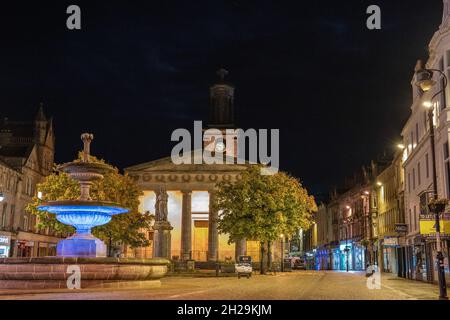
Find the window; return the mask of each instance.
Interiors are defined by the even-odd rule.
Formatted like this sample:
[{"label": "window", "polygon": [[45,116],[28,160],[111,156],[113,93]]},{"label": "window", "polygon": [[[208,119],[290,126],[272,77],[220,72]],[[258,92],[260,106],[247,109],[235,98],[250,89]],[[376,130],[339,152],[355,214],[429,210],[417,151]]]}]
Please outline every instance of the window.
[{"label": "window", "polygon": [[421,168],[420,163],[419,161],[417,168],[418,185],[419,187],[421,183]]},{"label": "window", "polygon": [[421,215],[423,215],[428,214],[429,210],[427,205],[429,201],[429,195],[427,192],[420,194],[420,211],[419,211]]},{"label": "window", "polygon": [[417,122],[416,124],[416,142],[418,145],[419,141],[419,127]]},{"label": "window", "polygon": [[425,156],[426,166],[426,178],[429,178],[429,159],[428,152]]},{"label": "window", "polygon": [[408,228],[409,226],[409,231],[412,232],[412,219],[411,208],[409,208],[409,224]]},{"label": "window", "polygon": [[28,218],[29,217],[25,215],[24,217],[23,224],[23,229],[24,231],[28,231],[29,223]]},{"label": "window", "polygon": [[408,192],[411,193],[411,177],[409,172],[408,175]]},{"label": "window", "polygon": [[14,226],[14,221],[15,209],[15,205],[11,205],[11,207],[10,211],[11,217],[9,225],[12,227]]},{"label": "window", "polygon": [[417,217],[416,206],[413,207],[414,223],[414,230],[418,229],[417,228]]},{"label": "window", "polygon": [[446,185],[446,192],[447,198],[450,197],[450,168],[449,149],[449,145],[447,141],[443,146],[444,164],[445,171]]},{"label": "window", "polygon": [[410,136],[412,148],[414,148],[414,133],[415,132],[411,131]]},{"label": "window", "polygon": [[[441,101],[440,106],[441,104],[441,110],[445,108],[446,108],[446,91],[444,85],[445,87],[445,82],[444,77],[441,77],[440,82],[441,89],[445,89],[442,92],[441,97]],[[444,71],[444,61],[442,57],[439,63],[440,67],[440,70]]]},{"label": "window", "polygon": [[416,186],[416,182],[415,175],[416,177],[415,173],[415,169],[413,168],[412,174],[413,178],[412,176],[413,182],[413,190],[414,190]]},{"label": "window", "polygon": [[6,227],[6,223],[7,209],[7,203],[4,203],[3,206],[1,221],[1,225],[2,227]]}]

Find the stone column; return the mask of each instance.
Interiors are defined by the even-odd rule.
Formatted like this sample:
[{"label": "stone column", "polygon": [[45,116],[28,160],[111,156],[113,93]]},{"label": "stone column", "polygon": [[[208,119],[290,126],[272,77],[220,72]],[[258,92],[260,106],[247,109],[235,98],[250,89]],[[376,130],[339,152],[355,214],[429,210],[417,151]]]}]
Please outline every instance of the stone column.
[{"label": "stone column", "polygon": [[218,212],[212,208],[212,204],[214,200],[215,195],[214,191],[209,191],[209,209],[208,232],[208,261],[216,261],[218,258],[219,241],[217,225],[218,217]]},{"label": "stone column", "polygon": [[188,260],[191,258],[192,244],[192,224],[191,201],[191,197],[192,191],[187,191],[183,190],[182,193],[182,215],[181,238],[181,256],[182,260]]},{"label": "stone column", "polygon": [[247,248],[246,247],[246,240],[245,238],[243,239],[239,239],[241,240],[236,241],[235,248],[235,260],[238,261],[238,257],[242,255],[246,255]]}]

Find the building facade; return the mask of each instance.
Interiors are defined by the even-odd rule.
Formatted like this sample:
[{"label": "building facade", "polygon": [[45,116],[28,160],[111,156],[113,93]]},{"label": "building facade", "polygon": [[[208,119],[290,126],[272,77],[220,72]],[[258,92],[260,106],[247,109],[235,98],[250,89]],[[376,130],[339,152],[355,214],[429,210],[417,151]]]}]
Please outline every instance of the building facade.
[{"label": "building facade", "polygon": [[[412,279],[434,282],[438,281],[435,262],[436,252],[436,244],[435,240],[420,233],[420,218],[428,213],[427,204],[433,195],[432,157],[429,130],[429,124],[427,116],[428,111],[424,106],[424,102],[429,102],[434,112],[433,123],[435,135],[437,186],[438,198],[450,198],[450,166],[449,147],[450,123],[448,99],[450,92],[448,87],[443,89],[444,81],[438,72],[434,72],[434,79],[437,83],[429,92],[425,93],[417,86],[415,75],[411,81],[413,101],[411,107],[411,114],[402,131],[404,148],[405,192],[405,207],[406,221],[408,225],[407,244],[407,251],[408,265],[407,276]],[[442,23],[429,44],[429,58],[426,64],[426,69],[436,69],[440,70],[449,77],[450,73],[450,4],[449,0],[444,0],[444,9]],[[449,244],[448,235],[443,236],[442,247],[446,265],[446,278],[449,274],[448,266]],[[443,92],[430,101],[433,95],[442,88]]]},{"label": "building facade", "polygon": [[380,158],[367,167],[363,167],[361,172],[345,182],[343,187],[338,190],[334,189],[327,204],[322,204],[315,216],[315,225],[309,230],[305,231],[305,235],[314,238],[313,242],[307,239],[306,244],[313,243],[306,250],[306,256],[314,256],[314,267],[319,270],[333,270],[352,271],[365,270],[368,265],[377,265],[380,257],[378,226],[379,221],[378,208],[378,200],[376,178],[379,171],[384,169],[388,162],[385,158]]},{"label": "building facade", "polygon": [[377,204],[377,218],[378,240],[378,265],[381,271],[395,274],[402,277],[406,277],[406,242],[404,229],[406,229],[404,209],[404,172],[403,167],[402,152],[397,152],[391,164],[385,169],[379,173],[376,180]]},{"label": "building facade", "polygon": [[33,122],[25,122],[11,121],[5,117],[0,123],[0,191],[3,196],[0,205],[0,257],[16,257],[49,256],[56,254],[56,245],[60,238],[50,230],[37,230],[36,225],[36,217],[25,211],[26,205],[31,202],[33,197],[37,195],[36,185],[51,172],[53,166],[55,137],[53,131],[53,119],[47,119],[41,105]]},{"label": "building facade", "polygon": [[[147,248],[139,248],[128,254],[140,257],[152,257],[162,256],[175,260],[194,260],[203,262],[221,260],[234,260],[237,256],[246,254],[252,256],[253,261],[259,261],[260,253],[259,242],[248,239],[243,239],[237,243],[228,244],[228,235],[219,234],[217,227],[218,212],[214,211],[210,204],[214,197],[216,183],[223,181],[234,182],[238,180],[242,171],[247,169],[248,164],[236,164],[237,139],[233,136],[230,144],[227,129],[235,129],[234,122],[234,87],[223,80],[227,72],[223,69],[218,71],[219,81],[210,87],[210,115],[207,127],[219,130],[227,139],[218,139],[208,131],[204,130],[202,136],[202,149],[214,154],[222,153],[225,160],[232,158],[231,164],[225,163],[206,164],[202,159],[203,151],[199,148],[184,155],[190,160],[176,165],[169,157],[126,168],[125,172],[133,178],[143,192],[140,201],[140,211],[154,213],[156,217],[154,232],[150,232],[151,245]],[[273,259],[281,259],[280,242],[275,242],[272,249]],[[159,199],[165,199],[168,214],[161,214],[165,209],[160,210]],[[163,242],[164,249],[160,249]]]}]

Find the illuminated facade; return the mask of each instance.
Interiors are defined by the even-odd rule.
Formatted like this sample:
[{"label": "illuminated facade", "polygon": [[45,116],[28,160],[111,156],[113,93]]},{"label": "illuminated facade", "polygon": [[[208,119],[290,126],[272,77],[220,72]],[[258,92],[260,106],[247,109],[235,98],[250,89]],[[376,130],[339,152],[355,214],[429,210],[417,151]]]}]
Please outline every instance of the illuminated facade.
[{"label": "illuminated facade", "polygon": [[[428,110],[424,107],[424,102],[430,102],[431,97],[442,88],[444,79],[435,71],[434,78],[437,84],[428,92],[424,94],[416,85],[415,75],[411,81],[413,101],[411,107],[411,113],[402,131],[404,149],[405,191],[405,215],[408,226],[407,243],[408,247],[407,252],[408,265],[407,276],[413,279],[427,281],[437,281],[437,274],[434,259],[436,255],[436,243],[420,234],[420,214],[427,214],[427,204],[433,192],[432,159],[427,114]],[[437,189],[439,198],[450,198],[450,152],[449,148],[450,128],[450,118],[448,98],[450,94],[448,87],[430,103],[434,111],[433,123],[435,134]],[[429,44],[429,58],[426,64],[427,69],[439,69],[450,78],[450,4],[448,0],[444,0],[443,19],[438,31],[434,34]],[[442,250],[446,260],[448,262],[449,250],[449,240],[445,238],[442,242]],[[448,267],[445,273],[448,277]]]},{"label": "illuminated facade", "polygon": [[315,218],[316,223],[309,232],[317,235],[316,246],[308,248],[305,252],[315,256],[315,268],[321,270],[358,270],[364,270],[367,265],[377,265],[379,260],[378,235],[378,227],[377,188],[375,179],[379,171],[386,167],[389,162],[381,158],[372,162],[370,167],[363,167],[361,174],[355,174],[353,178],[347,179],[343,187],[339,190],[335,189],[330,195],[329,202],[320,206]]},{"label": "illuminated facade", "polygon": [[[254,261],[259,261],[259,242],[243,240],[236,244],[228,244],[228,236],[217,232],[217,213],[210,208],[210,203],[213,197],[216,183],[223,181],[235,182],[239,178],[241,172],[246,169],[248,165],[232,164],[204,164],[201,158],[196,161],[197,153],[193,151],[191,164],[174,164],[169,157],[130,167],[125,170],[138,184],[143,193],[140,199],[140,211],[155,213],[155,206],[156,200],[162,190],[166,190],[168,196],[167,207],[168,211],[167,220],[171,225],[166,230],[167,235],[166,239],[170,239],[170,251],[166,257],[171,259],[205,261],[211,261],[233,259],[238,255],[246,254],[251,255]],[[208,128],[215,128],[223,132],[227,129],[234,129],[234,87],[223,79],[228,71],[222,69],[217,72],[221,80],[210,87],[210,113]],[[232,145],[226,145],[226,141],[214,141],[213,137],[203,135],[203,150],[218,150],[219,144],[225,155],[236,154],[236,139]],[[126,253],[138,257],[149,257],[159,255],[154,251],[155,233],[150,231],[149,238],[153,239],[151,247],[137,249]]]},{"label": "illuminated facade", "polygon": [[0,257],[8,256],[15,257],[27,257],[56,255],[56,244],[61,238],[51,230],[37,230],[36,225],[36,216],[30,214],[25,211],[26,205],[32,201],[33,196],[37,195],[36,185],[51,171],[53,165],[54,149],[54,136],[52,119],[47,119],[41,106],[33,122],[26,122],[12,121],[6,118],[0,121],[0,192],[4,195],[4,199],[0,203]]},{"label": "illuminated facade", "polygon": [[379,253],[378,260],[378,265],[383,272],[393,273],[402,277],[406,277],[406,249],[405,234],[399,231],[398,227],[403,228],[405,223],[404,202],[404,174],[402,156],[402,152],[398,152],[395,156],[391,164],[377,176],[376,193],[377,191],[377,209],[378,249]]}]

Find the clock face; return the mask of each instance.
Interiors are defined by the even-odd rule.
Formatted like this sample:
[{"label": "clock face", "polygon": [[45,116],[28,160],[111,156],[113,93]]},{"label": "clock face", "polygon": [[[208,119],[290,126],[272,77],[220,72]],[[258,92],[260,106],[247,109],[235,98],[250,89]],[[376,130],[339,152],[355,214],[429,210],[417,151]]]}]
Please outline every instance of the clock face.
[{"label": "clock face", "polygon": [[217,142],[215,145],[215,151],[219,153],[221,153],[225,151],[225,144],[222,142]]}]

